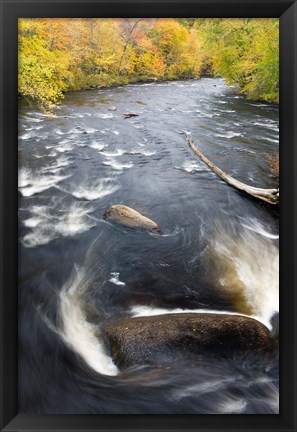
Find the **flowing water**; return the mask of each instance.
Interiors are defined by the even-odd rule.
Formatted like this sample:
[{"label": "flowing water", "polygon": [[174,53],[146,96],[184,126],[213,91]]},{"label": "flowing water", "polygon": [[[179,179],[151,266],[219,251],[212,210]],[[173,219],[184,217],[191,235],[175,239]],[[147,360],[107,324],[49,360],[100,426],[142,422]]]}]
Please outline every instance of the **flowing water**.
[{"label": "flowing water", "polygon": [[[19,403],[21,413],[100,413],[205,414],[278,413],[278,359],[276,354],[264,358],[252,353],[242,361],[235,358],[214,359],[200,356],[195,367],[189,367],[186,360],[173,368],[141,365],[120,372],[111,359],[109,345],[102,332],[105,320],[131,316],[145,316],[176,312],[226,311],[255,317],[277,335],[278,297],[278,211],[243,194],[226,185],[197,158],[186,143],[189,135],[205,155],[225,171],[239,180],[258,187],[275,187],[264,153],[278,150],[278,110],[276,106],[248,101],[220,79],[205,78],[198,80],[128,85],[124,87],[68,93],[53,117],[20,103],[19,116]],[[103,213],[113,204],[125,204],[157,222],[164,235],[129,229],[103,220]],[[137,112],[139,116],[125,120],[123,112]],[[108,110],[116,105],[117,111]]]}]

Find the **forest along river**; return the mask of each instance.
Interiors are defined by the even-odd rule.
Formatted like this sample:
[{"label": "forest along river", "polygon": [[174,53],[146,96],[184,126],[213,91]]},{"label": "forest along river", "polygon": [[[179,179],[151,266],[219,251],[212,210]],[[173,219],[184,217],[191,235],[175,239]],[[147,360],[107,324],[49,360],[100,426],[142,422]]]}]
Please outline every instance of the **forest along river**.
[{"label": "forest along river", "polygon": [[[52,118],[31,107],[20,104],[19,119],[19,401],[21,413],[187,413],[231,413],[278,413],[278,359],[276,355],[266,358],[252,354],[241,361],[234,357],[216,360],[199,355],[196,365],[189,367],[186,361],[172,367],[135,366],[120,372],[112,361],[108,341],[102,336],[102,326],[108,320],[124,317],[153,315],[174,312],[229,311],[253,316],[277,333],[279,252],[278,211],[239,192],[224,183],[193,154],[187,143],[187,136],[191,136],[198,148],[213,162],[240,181],[259,187],[275,187],[264,154],[278,149],[278,110],[276,106],[248,101],[220,79],[205,78],[198,80],[138,84],[115,88],[75,92],[67,95]],[[103,220],[103,213],[114,204],[126,204],[160,224],[163,235],[129,229]],[[123,112],[137,112],[139,116],[125,120]],[[116,105],[117,111],[108,110]]]}]

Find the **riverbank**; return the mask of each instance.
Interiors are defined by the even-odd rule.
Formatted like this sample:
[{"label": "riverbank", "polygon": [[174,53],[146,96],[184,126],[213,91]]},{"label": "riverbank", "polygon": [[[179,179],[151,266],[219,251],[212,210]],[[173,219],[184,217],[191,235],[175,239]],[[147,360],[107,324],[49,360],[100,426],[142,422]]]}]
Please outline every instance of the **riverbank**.
[{"label": "riverbank", "polygon": [[[63,103],[64,98],[68,95],[74,93],[74,94],[82,91],[86,91],[110,89],[123,88],[126,86],[151,84],[155,83],[157,84],[174,82],[193,81],[193,82],[198,81],[204,78],[209,79],[223,79],[223,77],[217,77],[213,74],[203,74],[200,76],[190,78],[166,79],[149,78],[149,79],[143,78],[145,79],[138,80],[134,78],[130,81],[124,84],[122,83],[118,83],[110,84],[105,86],[101,85],[101,86],[86,87],[78,89],[72,89],[64,92],[60,100],[55,104],[51,104],[47,106],[47,109],[41,108],[37,101],[31,100],[27,98],[20,94],[18,96],[20,106],[30,106],[33,108],[40,109],[44,112],[49,114],[53,114],[58,106]],[[278,102],[268,101],[261,99],[249,99],[254,102],[265,104],[273,106],[278,107]],[[230,85],[231,88],[235,88],[238,95],[242,95],[246,97],[240,90],[240,88],[233,85]]]}]

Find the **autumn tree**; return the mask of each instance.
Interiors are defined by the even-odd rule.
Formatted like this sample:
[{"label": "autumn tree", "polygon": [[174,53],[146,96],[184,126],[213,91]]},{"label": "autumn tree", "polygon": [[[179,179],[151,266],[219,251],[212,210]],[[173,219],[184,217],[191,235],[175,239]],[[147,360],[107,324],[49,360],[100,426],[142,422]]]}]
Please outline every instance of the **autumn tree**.
[{"label": "autumn tree", "polygon": [[141,18],[135,19],[126,18],[124,19],[120,19],[119,22],[119,27],[118,31],[121,38],[123,42],[123,46],[122,51],[119,62],[117,73],[117,77],[119,77],[121,73],[123,65],[123,61],[131,40],[133,33],[138,25],[142,20]]},{"label": "autumn tree", "polygon": [[214,18],[151,19],[138,18],[124,19],[104,19],[100,18],[74,19],[47,18],[45,19],[19,19],[19,93],[28,99],[36,101],[42,109],[49,111],[63,96],[66,91],[101,87],[151,79],[169,79],[198,78],[201,74],[206,72],[224,77],[227,83],[235,85],[250,98],[278,102],[279,62],[278,19],[230,19]]},{"label": "autumn tree", "polygon": [[37,101],[44,110],[50,110],[53,104],[57,103],[63,96],[63,91],[67,88],[65,80],[65,76],[67,76],[67,66],[61,60],[61,55],[60,51],[54,52],[50,50],[50,39],[40,37],[44,30],[43,23],[37,20],[28,20],[24,19],[19,21],[19,68],[18,83],[19,93],[28,98]]}]

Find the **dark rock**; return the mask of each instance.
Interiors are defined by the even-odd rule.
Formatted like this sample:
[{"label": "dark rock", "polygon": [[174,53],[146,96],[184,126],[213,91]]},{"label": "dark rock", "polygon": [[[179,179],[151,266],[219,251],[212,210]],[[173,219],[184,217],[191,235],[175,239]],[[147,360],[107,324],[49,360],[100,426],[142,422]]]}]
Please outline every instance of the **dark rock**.
[{"label": "dark rock", "polygon": [[269,331],[263,324],[252,318],[236,315],[205,313],[185,313],[181,314],[170,314],[147,317],[127,318],[112,322],[107,322],[104,327],[104,331],[110,343],[111,351],[114,362],[120,368],[125,368],[138,364],[171,364],[182,358],[209,354],[224,357],[236,355],[240,356],[250,354],[251,352],[267,350],[273,348],[273,339]]}]

